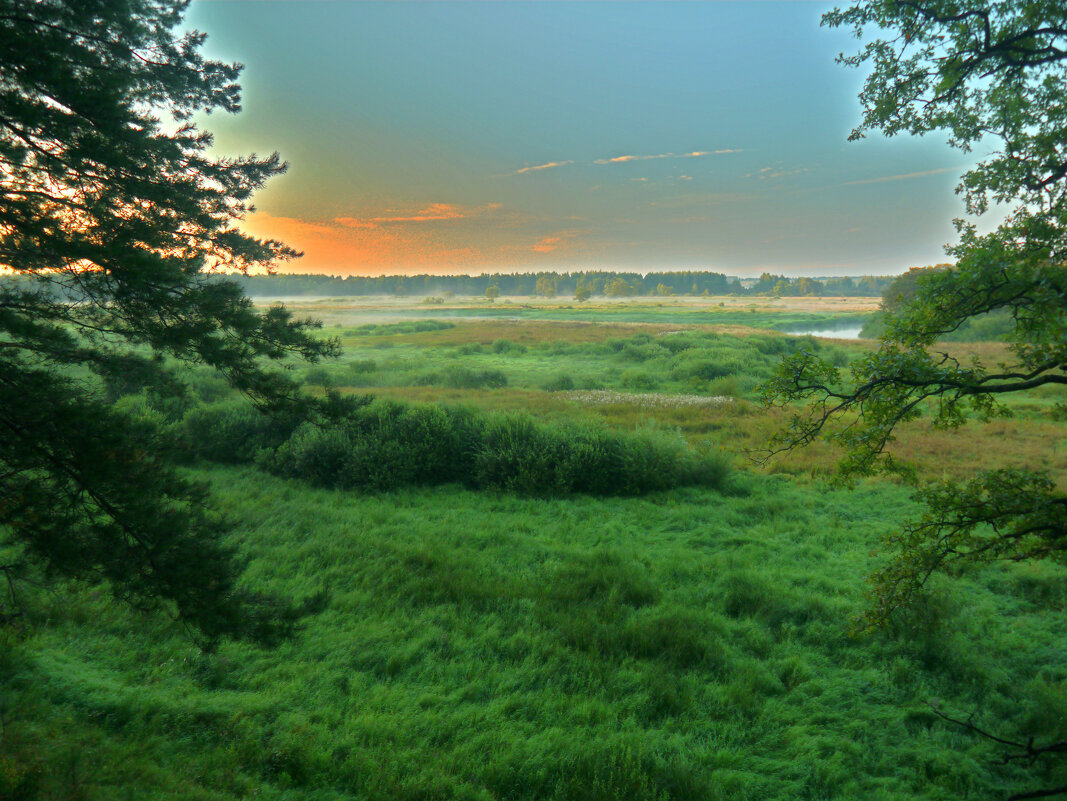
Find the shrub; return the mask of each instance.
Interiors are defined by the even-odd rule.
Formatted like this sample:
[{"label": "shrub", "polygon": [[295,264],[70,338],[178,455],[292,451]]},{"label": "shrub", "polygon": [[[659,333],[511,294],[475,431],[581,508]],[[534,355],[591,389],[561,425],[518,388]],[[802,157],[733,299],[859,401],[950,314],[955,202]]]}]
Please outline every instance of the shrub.
[{"label": "shrub", "polygon": [[620,356],[626,359],[638,362],[644,362],[653,359],[671,355],[672,351],[653,343],[648,343],[644,344],[629,344],[622,348],[620,352]]},{"label": "shrub", "polygon": [[222,463],[249,463],[260,449],[277,447],[291,436],[300,421],[293,416],[264,414],[245,401],[231,400],[194,407],[187,412],[178,426],[178,436],[184,450],[192,456]]},{"label": "shrub", "polygon": [[539,495],[556,495],[578,492],[599,495],[632,495],[684,485],[723,486],[729,463],[718,453],[696,451],[676,432],[652,428],[625,435],[594,424],[548,425],[522,413],[482,413],[440,405],[408,405],[396,402],[361,398],[327,416],[333,423],[303,423],[283,442],[278,439],[284,428],[252,429],[246,418],[211,417],[213,427],[228,430],[229,447],[200,454],[228,462],[235,438],[245,437],[251,450],[266,449],[257,461],[266,469],[287,477],[302,478],[321,486],[356,487],[384,490],[404,486],[459,482],[473,488],[485,488]]},{"label": "shrub", "polygon": [[340,423],[326,426],[309,423],[302,425],[292,437],[262,462],[268,470],[289,477],[303,478],[319,486],[360,487],[380,490],[415,484],[432,484],[459,481],[464,477],[470,436],[466,422],[467,414],[461,410],[448,410],[440,406],[410,406],[388,401],[377,401],[354,411]]},{"label": "shrub", "polygon": [[426,386],[437,385],[460,389],[498,388],[507,386],[507,376],[500,370],[488,370],[476,371],[466,367],[456,365],[452,365],[440,372],[426,373],[414,377],[414,384],[418,386]]},{"label": "shrub", "polygon": [[378,368],[377,362],[372,359],[364,359],[362,360],[354,360],[349,363],[349,367],[351,371],[357,374],[363,374],[375,372]]},{"label": "shrub", "polygon": [[530,416],[513,414],[493,414],[488,417],[482,434],[481,443],[475,454],[471,478],[475,486],[509,490],[537,494],[561,494],[570,489],[570,484],[563,445],[558,437],[553,436],[549,428],[536,424]]},{"label": "shrub", "polygon": [[673,354],[679,353],[697,346],[695,342],[691,337],[683,335],[671,335],[658,340],[657,344],[661,347],[667,349]]},{"label": "shrub", "polygon": [[622,372],[620,379],[623,386],[628,389],[640,391],[650,391],[656,389],[659,385],[659,380],[654,376],[642,370],[633,369],[629,369]]},{"label": "shrub", "polygon": [[498,354],[520,355],[527,352],[527,346],[521,343],[516,343],[506,339],[497,339],[492,344],[492,351]]},{"label": "shrub", "polygon": [[548,392],[565,391],[573,390],[575,387],[574,379],[568,374],[559,374],[544,384],[543,389]]},{"label": "shrub", "polygon": [[690,378],[707,381],[743,372],[743,367],[740,363],[732,361],[707,361],[691,362],[676,368],[672,375],[677,378]]},{"label": "shrub", "polygon": [[476,371],[469,368],[458,366],[450,366],[444,370],[441,376],[442,383],[446,386],[454,388],[499,388],[507,386],[507,377],[501,370],[488,370]]},{"label": "shrub", "polygon": [[304,371],[303,380],[304,384],[325,386],[330,383],[330,373],[325,367],[316,365]]},{"label": "shrub", "polygon": [[336,486],[344,488],[351,485],[349,477],[353,443],[347,431],[339,427],[323,427],[306,421],[269,457],[261,457],[260,464],[274,472],[284,476],[302,478],[317,486]]}]

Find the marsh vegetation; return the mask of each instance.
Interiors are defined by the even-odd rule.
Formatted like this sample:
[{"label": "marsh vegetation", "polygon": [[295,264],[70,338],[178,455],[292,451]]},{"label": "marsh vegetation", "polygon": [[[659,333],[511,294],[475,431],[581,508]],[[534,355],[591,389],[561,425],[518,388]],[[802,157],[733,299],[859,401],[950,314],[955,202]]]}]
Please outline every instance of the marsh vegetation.
[{"label": "marsh vegetation", "polygon": [[[881,542],[912,510],[909,488],[882,478],[844,489],[828,482],[836,455],[827,445],[756,469],[746,456],[783,419],[755,403],[755,389],[782,356],[806,347],[845,367],[870,344],[782,335],[771,310],[744,311],[758,326],[696,324],[689,315],[721,315],[717,300],[705,307],[612,306],[610,320],[444,320],[415,316],[395,323],[360,322],[358,305],[330,304],[343,356],[316,366],[292,365],[308,392],[332,400],[316,419],[263,416],[210,372],[182,367],[191,390],[179,398],[136,386],[110,387],[117,410],[179,443],[189,476],[207,482],[247,566],[243,583],[305,604],[297,636],[272,650],[233,640],[203,651],[184,628],[119,605],[92,587],[24,588],[25,622],[4,628],[0,706],[5,728],[0,798],[113,798],[120,790],[144,798],[575,799],[985,798],[1022,779],[1022,766],[995,766],[993,745],[937,718],[927,701],[1035,725],[1065,713],[1064,674],[1049,656],[1063,642],[1067,571],[1052,565],[1008,565],[934,584],[920,615],[871,636],[853,637],[852,622],[865,605],[865,578],[879,562]],[[1047,388],[1012,401],[1017,416],[976,428],[964,443],[917,423],[899,437],[902,455],[964,477],[1006,450],[1022,458],[1063,431],[1044,414],[1063,395]],[[1067,451],[1058,447],[1048,465],[1062,483],[1067,477]],[[993,358],[1000,344],[954,345]]]}]

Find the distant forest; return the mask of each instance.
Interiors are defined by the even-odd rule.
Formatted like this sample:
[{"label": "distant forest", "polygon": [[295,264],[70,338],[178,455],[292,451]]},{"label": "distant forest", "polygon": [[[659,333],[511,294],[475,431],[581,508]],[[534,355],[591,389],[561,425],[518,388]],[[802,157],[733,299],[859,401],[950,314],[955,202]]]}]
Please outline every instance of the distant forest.
[{"label": "distant forest", "polygon": [[335,276],[316,274],[278,274],[266,276],[231,275],[226,278],[240,284],[250,297],[318,296],[323,297],[379,295],[427,297],[435,300],[455,296],[513,296],[574,297],[581,300],[594,296],[608,297],[694,295],[810,296],[879,296],[894,276],[835,277],[822,280],[808,277],[794,278],[764,273],[754,283],[720,273],[701,271],[660,272],[647,274],[606,271],[582,271],[565,273],[531,273],[460,275]]}]

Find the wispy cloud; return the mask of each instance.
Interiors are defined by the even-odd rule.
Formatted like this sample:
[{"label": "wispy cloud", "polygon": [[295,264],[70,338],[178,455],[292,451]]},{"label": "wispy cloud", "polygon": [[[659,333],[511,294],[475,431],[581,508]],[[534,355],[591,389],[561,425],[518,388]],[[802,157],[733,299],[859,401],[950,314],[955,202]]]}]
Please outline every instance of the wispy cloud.
[{"label": "wispy cloud", "polygon": [[392,210],[382,215],[363,217],[334,217],[334,222],[345,227],[358,228],[375,228],[381,225],[388,225],[459,220],[482,216],[500,209],[502,204],[491,203],[476,207],[465,207],[448,203],[433,203],[420,209],[410,212],[403,212]]},{"label": "wispy cloud", "polygon": [[677,159],[696,158],[714,155],[733,154],[743,152],[740,148],[726,148],[709,151],[694,151],[683,153],[670,152],[657,154],[627,154],[606,158],[595,159],[591,162],[578,162],[574,160],[565,160],[527,166],[507,174],[503,177],[514,176],[556,168],[574,164],[586,164],[591,163],[597,165],[621,164],[630,162],[663,159]]},{"label": "wispy cloud", "polygon": [[808,172],[808,168],[806,167],[789,170],[776,167],[765,167],[760,169],[755,173],[746,174],[742,177],[746,178],[755,177],[761,179],[773,179],[802,174]]},{"label": "wispy cloud", "polygon": [[[694,158],[712,155],[713,151],[695,151],[687,153],[671,153],[643,155],[625,155],[609,158],[597,159],[592,163],[600,165],[614,164],[657,159],[688,158]],[[736,152],[734,151],[714,151],[715,153],[722,152]]]},{"label": "wispy cloud", "polygon": [[955,170],[955,167],[946,167],[930,170],[902,174],[850,181],[842,183],[845,186],[878,183],[909,179],[929,176]]},{"label": "wispy cloud", "polygon": [[524,167],[508,175],[517,175],[550,169],[568,165],[574,163],[573,160],[568,160],[564,161],[558,161]]}]

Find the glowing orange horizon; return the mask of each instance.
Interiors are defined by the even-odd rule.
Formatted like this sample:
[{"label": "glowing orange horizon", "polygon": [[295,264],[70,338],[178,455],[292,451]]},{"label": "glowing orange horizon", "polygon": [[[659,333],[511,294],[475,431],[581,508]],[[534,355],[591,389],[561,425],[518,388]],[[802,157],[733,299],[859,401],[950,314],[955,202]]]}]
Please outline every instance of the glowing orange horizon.
[{"label": "glowing orange horizon", "polygon": [[459,272],[510,271],[534,266],[545,254],[576,249],[578,231],[560,231],[537,237],[515,229],[514,218],[501,214],[501,204],[491,202],[474,208],[448,203],[431,203],[409,211],[390,210],[364,216],[343,216],[324,221],[313,221],[258,212],[248,217],[241,226],[246,233],[257,238],[279,240],[305,254],[298,260],[279,265],[279,272],[371,275],[413,272],[446,274]]}]

